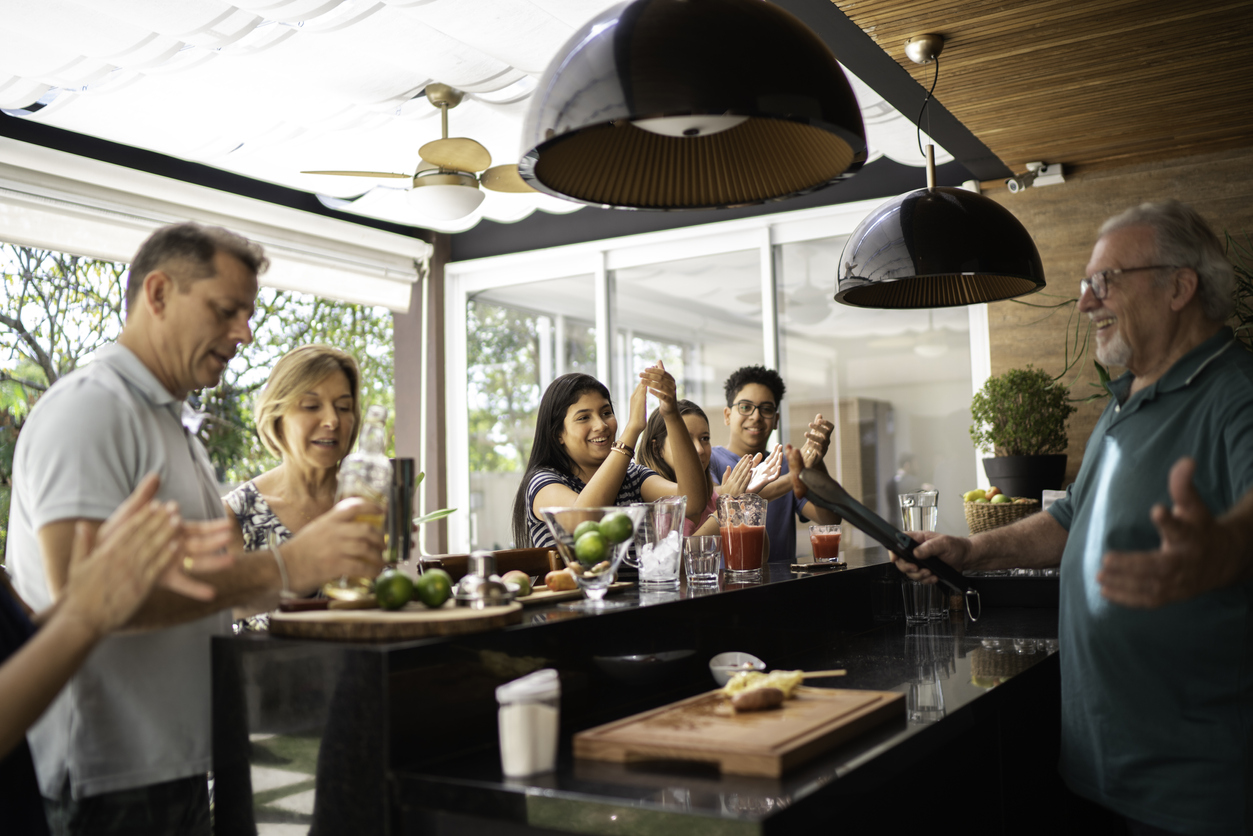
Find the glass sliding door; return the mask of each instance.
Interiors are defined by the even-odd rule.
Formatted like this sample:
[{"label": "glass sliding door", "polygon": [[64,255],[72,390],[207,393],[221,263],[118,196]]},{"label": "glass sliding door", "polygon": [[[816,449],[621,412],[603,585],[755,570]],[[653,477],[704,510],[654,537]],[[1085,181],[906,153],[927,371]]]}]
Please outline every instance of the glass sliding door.
[{"label": "glass sliding door", "polygon": [[[808,423],[818,413],[837,425],[827,466],[854,495],[895,523],[899,520],[895,492],[931,483],[940,490],[940,531],[966,533],[959,494],[984,482],[968,432],[970,395],[990,375],[985,306],[915,311],[864,310],[833,301],[839,259],[846,237],[879,202],[864,201],[448,264],[448,379],[449,503],[462,510],[448,520],[452,550],[509,547],[511,505],[529,454],[540,394],[555,377],[574,370],[591,374],[608,385],[622,421],[639,371],[661,359],[677,380],[679,395],[698,403],[709,416],[714,445],[728,444],[723,384],[733,370],[749,364],[776,366],[787,384],[776,442],[802,443]],[[846,542],[855,547],[865,539],[846,527]],[[808,547],[807,531],[796,538],[802,556]]]},{"label": "glass sliding door", "polygon": [[[960,494],[978,485],[969,427],[972,384],[969,313],[966,307],[925,310],[871,310],[841,305],[833,300],[839,256],[845,240],[842,236],[777,246],[781,360],[780,370],[788,386],[788,441],[801,444],[808,422],[819,413],[837,425],[826,461],[830,471],[856,498],[899,526],[896,493],[930,484],[940,491],[939,531],[964,535],[966,531]],[[798,549],[807,549],[808,536],[798,536]],[[862,535],[845,532],[855,544]]]},{"label": "glass sliding door", "polygon": [[568,372],[596,373],[596,336],[594,327],[592,276],[581,276],[500,287],[475,293],[466,300],[466,416],[468,435],[470,548],[501,549],[513,546],[510,522],[514,498],[530,455],[540,397],[554,378]]},{"label": "glass sliding door", "polygon": [[[662,359],[675,378],[679,396],[696,402],[709,415],[714,445],[728,442],[722,417],[724,405],[723,384],[730,373],[741,366],[763,363],[762,299],[759,250],[749,250],[656,263],[613,271],[615,323],[619,338],[615,341],[616,362],[623,371],[615,400],[623,401],[638,380],[638,372]],[[655,408],[656,400],[650,396],[649,411]]]}]

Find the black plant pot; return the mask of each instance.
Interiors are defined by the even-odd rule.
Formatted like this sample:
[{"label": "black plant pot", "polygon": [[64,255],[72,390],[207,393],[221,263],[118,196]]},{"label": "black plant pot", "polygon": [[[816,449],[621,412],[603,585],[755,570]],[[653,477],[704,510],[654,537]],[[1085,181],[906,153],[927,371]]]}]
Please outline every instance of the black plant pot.
[{"label": "black plant pot", "polygon": [[1060,490],[1064,478],[1067,458],[1065,454],[1048,455],[1026,455],[983,458],[984,468],[991,484],[1009,496],[1041,499],[1043,490]]}]

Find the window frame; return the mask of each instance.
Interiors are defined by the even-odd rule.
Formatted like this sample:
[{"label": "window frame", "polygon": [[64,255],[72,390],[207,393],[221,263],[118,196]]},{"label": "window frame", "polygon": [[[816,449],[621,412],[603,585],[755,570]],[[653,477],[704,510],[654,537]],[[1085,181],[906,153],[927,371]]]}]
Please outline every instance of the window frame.
[{"label": "window frame", "polygon": [[[623,387],[615,345],[613,275],[619,269],[755,249],[760,253],[763,356],[768,367],[779,368],[780,341],[777,285],[781,245],[851,234],[858,224],[883,202],[876,199],[719,222],[532,251],[448,263],[445,267],[446,286],[445,305],[447,373],[446,418],[448,451],[446,480],[450,506],[469,509],[470,487],[468,466],[466,301],[472,295],[489,289],[546,280],[591,275],[594,283],[594,307],[597,338],[597,375],[619,399]],[[992,372],[986,304],[969,306],[972,394],[981,388]],[[468,551],[470,540],[469,513],[448,517],[449,547],[454,553]],[[980,451],[976,451],[976,473],[982,473]]]}]

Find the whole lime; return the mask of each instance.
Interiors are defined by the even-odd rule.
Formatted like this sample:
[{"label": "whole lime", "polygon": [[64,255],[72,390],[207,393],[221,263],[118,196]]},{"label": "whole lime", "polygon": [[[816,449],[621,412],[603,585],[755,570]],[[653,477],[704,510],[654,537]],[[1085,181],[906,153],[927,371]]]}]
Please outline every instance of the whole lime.
[{"label": "whole lime", "polygon": [[573,533],[573,539],[577,542],[585,533],[592,532],[600,533],[600,527],[599,523],[593,520],[586,520],[578,524]]},{"label": "whole lime", "polygon": [[390,568],[381,573],[375,580],[375,595],[381,608],[389,610],[397,610],[403,608],[414,596],[415,584],[408,574],[396,568]]},{"label": "whole lime", "polygon": [[439,608],[450,598],[452,590],[452,579],[444,569],[433,568],[425,570],[416,583],[416,598],[429,608]]},{"label": "whole lime", "polygon": [[575,542],[575,553],[580,563],[590,566],[604,560],[608,549],[608,544],[605,537],[601,533],[595,532],[587,532]]},{"label": "whole lime", "polygon": [[620,543],[632,537],[634,530],[634,526],[629,516],[624,513],[614,513],[603,519],[600,523],[600,532],[609,543]]}]

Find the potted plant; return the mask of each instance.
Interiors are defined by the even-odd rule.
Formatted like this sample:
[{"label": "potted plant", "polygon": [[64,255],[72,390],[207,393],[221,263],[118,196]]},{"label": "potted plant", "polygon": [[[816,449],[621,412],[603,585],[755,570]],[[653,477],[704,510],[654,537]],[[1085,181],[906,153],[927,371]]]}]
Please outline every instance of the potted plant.
[{"label": "potted plant", "polygon": [[970,432],[976,448],[993,452],[993,457],[984,458],[984,468],[991,483],[1010,496],[1040,499],[1043,489],[1060,489],[1065,473],[1068,417],[1077,410],[1069,401],[1069,390],[1042,370],[1029,366],[1024,369],[1013,369],[1001,375],[990,378],[972,400],[971,409],[973,421]]}]

